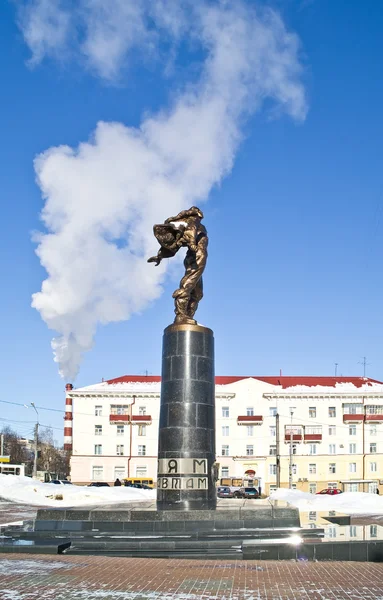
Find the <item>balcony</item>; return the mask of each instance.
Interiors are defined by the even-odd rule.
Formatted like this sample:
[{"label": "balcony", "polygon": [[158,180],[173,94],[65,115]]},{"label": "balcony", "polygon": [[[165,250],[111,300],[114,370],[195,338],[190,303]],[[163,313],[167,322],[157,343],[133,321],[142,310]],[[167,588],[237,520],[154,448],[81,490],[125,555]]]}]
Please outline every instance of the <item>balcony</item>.
[{"label": "balcony", "polygon": [[322,440],[322,434],[320,433],[305,433],[304,436],[304,442],[321,442]]},{"label": "balcony", "polygon": [[343,414],[343,422],[346,423],[362,423],[364,420],[364,415],[363,413],[360,413],[356,414]]},{"label": "balcony", "polygon": [[291,436],[290,432],[285,432],[285,442],[287,443],[291,441],[296,442],[301,442],[303,437],[302,434],[303,433],[293,433]]},{"label": "balcony", "polygon": [[371,423],[383,423],[383,414],[366,414],[365,421]]},{"label": "balcony", "polygon": [[152,419],[151,415],[132,415],[132,423],[135,424],[150,424],[152,423]]},{"label": "balcony", "polygon": [[247,415],[243,415],[245,416],[238,416],[237,419],[237,424],[240,425],[261,425],[263,421],[263,416]]},{"label": "balcony", "polygon": [[110,414],[109,420],[110,422],[110,424],[124,424],[128,423],[130,419],[130,415],[128,414],[119,415],[117,414]]},{"label": "balcony", "polygon": [[151,415],[132,415],[132,417],[128,414],[120,415],[114,414],[110,414],[109,421],[110,419],[110,424],[127,424],[131,422],[134,424],[149,424],[153,421]]}]

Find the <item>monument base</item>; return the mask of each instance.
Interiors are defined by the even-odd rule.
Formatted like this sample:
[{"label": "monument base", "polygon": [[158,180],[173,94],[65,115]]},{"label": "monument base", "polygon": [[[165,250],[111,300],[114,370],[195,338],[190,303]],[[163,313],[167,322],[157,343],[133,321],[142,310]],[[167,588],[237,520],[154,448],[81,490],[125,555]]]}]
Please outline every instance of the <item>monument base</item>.
[{"label": "monument base", "polygon": [[[383,538],[373,539],[366,538],[362,541],[336,541],[324,537],[324,529],[301,529],[298,509],[289,507],[280,502],[274,507],[266,500],[224,500],[218,500],[217,510],[177,511],[155,511],[155,502],[68,509],[39,509],[36,521],[25,522],[23,526],[12,526],[0,527],[0,553],[37,553],[139,557],[254,560],[329,560],[382,562],[383,552]],[[340,525],[340,536],[345,534]],[[339,518],[328,516],[326,520]],[[342,527],[348,530],[349,524]]]},{"label": "monument base", "polygon": [[211,510],[216,508],[216,491],[214,475],[215,453],[215,388],[214,365],[214,339],[212,330],[199,325],[185,324],[173,324],[165,329],[163,339],[160,418],[159,431],[157,491],[157,510]]},{"label": "monument base", "polygon": [[[130,503],[126,505],[71,509],[39,509],[32,527],[10,527],[3,532],[3,550],[0,542],[0,552],[35,552],[37,548],[57,548],[58,553],[70,554],[141,557],[241,559],[250,554],[259,546],[263,558],[270,557],[271,548],[277,541],[284,545],[291,536],[297,534],[313,536],[313,530],[301,530],[298,509],[283,506],[274,508],[266,500],[219,500],[217,510],[173,510],[157,511],[155,502]],[[316,536],[323,530],[316,530]],[[252,544],[246,546],[245,541]]]}]

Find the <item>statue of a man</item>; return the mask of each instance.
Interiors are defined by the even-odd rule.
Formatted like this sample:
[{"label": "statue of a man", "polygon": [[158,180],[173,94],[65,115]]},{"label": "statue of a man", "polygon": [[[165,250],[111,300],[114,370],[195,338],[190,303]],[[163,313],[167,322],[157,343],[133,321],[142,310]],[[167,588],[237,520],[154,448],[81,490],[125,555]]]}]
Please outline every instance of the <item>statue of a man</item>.
[{"label": "statue of a man", "polygon": [[149,258],[147,262],[155,262],[156,266],[160,263],[162,259],[174,256],[181,247],[188,247],[184,262],[185,274],[181,280],[179,288],[172,294],[175,301],[175,323],[196,324],[194,316],[199,303],[203,296],[202,274],[206,266],[208,239],[206,228],[200,223],[204,216],[200,208],[193,207],[165,220],[164,224],[154,226],[154,234],[161,246],[157,255]]}]

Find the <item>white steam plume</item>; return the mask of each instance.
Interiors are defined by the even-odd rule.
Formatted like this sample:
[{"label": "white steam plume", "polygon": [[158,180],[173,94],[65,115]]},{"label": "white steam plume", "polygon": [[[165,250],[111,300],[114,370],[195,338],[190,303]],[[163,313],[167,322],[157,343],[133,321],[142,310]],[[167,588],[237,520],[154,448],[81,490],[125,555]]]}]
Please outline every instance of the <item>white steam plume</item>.
[{"label": "white steam plume", "polygon": [[[245,116],[259,109],[265,97],[274,100],[278,107],[297,119],[304,118],[306,110],[304,90],[299,80],[301,70],[298,58],[298,42],[296,36],[287,32],[278,14],[270,10],[258,13],[240,0],[229,2],[178,2],[176,10],[167,12],[166,21],[160,9],[166,2],[152,0],[150,4],[116,0],[115,7],[122,12],[120,21],[129,26],[125,18],[126,7],[140,6],[140,33],[135,32],[134,45],[139,46],[140,39],[157,44],[160,34],[175,38],[190,35],[207,52],[199,80],[179,95],[170,108],[144,120],[139,128],[131,128],[119,123],[100,122],[90,140],[73,149],[67,146],[52,148],[36,158],[35,167],[39,184],[46,202],[42,212],[42,218],[48,231],[39,238],[37,253],[48,274],[41,291],[33,295],[33,304],[49,327],[60,334],[51,342],[61,375],[71,381],[77,375],[83,353],[91,348],[97,325],[126,319],[143,309],[160,294],[165,267],[149,268],[145,261],[156,249],[157,244],[152,234],[152,225],[186,207],[206,200],[212,187],[230,171],[241,136],[241,128]],[[87,31],[82,47],[87,49],[89,61],[99,74],[109,79],[125,61],[126,54],[133,44],[124,40],[124,28],[113,29],[121,41],[111,40],[112,48],[108,55],[108,43],[113,27],[105,21],[100,0],[81,0],[80,5],[88,11]],[[41,34],[37,51],[31,43],[30,48],[42,58],[42,47],[46,54],[53,44],[43,43]],[[33,11],[23,15],[23,26],[28,33]],[[158,27],[154,32],[146,23],[148,12]]]}]

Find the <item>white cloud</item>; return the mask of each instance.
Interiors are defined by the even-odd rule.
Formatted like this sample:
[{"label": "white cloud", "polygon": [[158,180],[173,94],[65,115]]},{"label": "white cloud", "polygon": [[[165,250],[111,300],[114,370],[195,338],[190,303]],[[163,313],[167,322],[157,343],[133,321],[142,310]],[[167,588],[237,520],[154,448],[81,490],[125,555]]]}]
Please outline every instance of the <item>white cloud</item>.
[{"label": "white cloud", "polygon": [[[301,70],[298,58],[298,42],[296,36],[287,32],[279,16],[270,10],[258,13],[241,2],[194,3],[186,10],[165,14],[160,11],[163,1],[151,2],[150,15],[157,27],[147,25],[148,14],[134,12],[140,25],[135,32],[134,45],[155,43],[164,30],[175,39],[187,34],[205,50],[206,54],[199,81],[180,94],[171,107],[143,120],[139,128],[128,127],[120,123],[99,122],[91,139],[74,149],[64,146],[50,149],[35,159],[35,166],[39,185],[46,200],[42,216],[48,232],[40,237],[37,253],[48,274],[41,291],[33,295],[33,304],[49,327],[58,333],[52,344],[61,375],[71,381],[77,374],[83,353],[91,348],[97,325],[126,319],[143,309],[160,295],[165,267],[146,265],[146,259],[157,249],[151,226],[183,208],[205,201],[210,191],[231,169],[240,140],[244,117],[260,108],[264,99],[271,98],[279,108],[297,119],[304,118],[306,110],[304,90],[299,78]],[[124,27],[119,28],[117,23],[130,23],[127,10],[128,0],[114,3],[122,12],[113,15],[113,26],[107,21],[100,0],[86,0],[87,10],[92,9],[82,49],[86,48],[92,68],[105,77],[116,76],[133,41],[122,41]],[[114,38],[109,52],[109,27]]]},{"label": "white cloud", "polygon": [[18,23],[23,33],[25,41],[33,54],[29,62],[32,65],[37,65],[47,55],[52,55],[57,58],[58,52],[63,50],[66,46],[70,36],[71,18],[71,14],[63,10],[61,0],[31,0],[28,2],[19,4],[18,15]]}]

